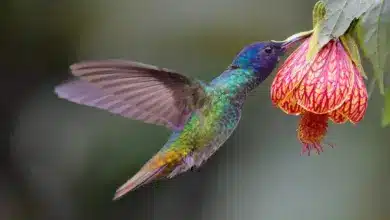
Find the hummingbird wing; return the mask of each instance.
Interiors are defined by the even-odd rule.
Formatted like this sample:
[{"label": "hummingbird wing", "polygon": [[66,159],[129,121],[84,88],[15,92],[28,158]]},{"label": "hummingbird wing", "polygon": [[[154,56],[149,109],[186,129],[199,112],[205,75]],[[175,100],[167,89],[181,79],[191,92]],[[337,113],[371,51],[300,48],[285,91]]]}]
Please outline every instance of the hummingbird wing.
[{"label": "hummingbird wing", "polygon": [[77,63],[70,66],[71,73],[79,79],[68,82],[56,87],[55,92],[60,97],[76,103],[110,111],[115,114],[152,124],[162,125],[174,130],[180,130],[194,110],[201,108],[206,97],[206,93],[201,82],[190,78],[171,70],[137,62],[121,60],[108,60],[104,61],[92,61]]}]

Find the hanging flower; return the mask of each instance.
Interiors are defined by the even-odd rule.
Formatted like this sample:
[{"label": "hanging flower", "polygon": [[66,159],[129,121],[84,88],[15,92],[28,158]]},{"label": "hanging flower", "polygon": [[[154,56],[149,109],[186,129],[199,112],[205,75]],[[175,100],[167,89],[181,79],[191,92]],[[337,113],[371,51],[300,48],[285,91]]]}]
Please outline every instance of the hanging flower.
[{"label": "hanging flower", "polygon": [[[340,124],[350,121],[355,124],[362,120],[366,111],[368,98],[366,88],[363,79],[364,74],[356,44],[352,37],[347,33],[338,39],[333,39],[318,51],[313,53],[312,43],[316,40],[316,34],[318,31],[315,26],[313,34],[308,38],[291,54],[280,68],[271,86],[271,97],[273,104],[277,106],[286,113],[292,115],[300,115],[300,119],[298,127],[298,138],[302,144],[302,154],[308,152],[309,156],[313,148],[318,154],[323,151],[322,144],[328,128],[328,121],[329,119],[335,123]],[[315,9],[324,9],[324,6],[317,2]],[[319,20],[317,12],[313,20],[318,24]]]}]

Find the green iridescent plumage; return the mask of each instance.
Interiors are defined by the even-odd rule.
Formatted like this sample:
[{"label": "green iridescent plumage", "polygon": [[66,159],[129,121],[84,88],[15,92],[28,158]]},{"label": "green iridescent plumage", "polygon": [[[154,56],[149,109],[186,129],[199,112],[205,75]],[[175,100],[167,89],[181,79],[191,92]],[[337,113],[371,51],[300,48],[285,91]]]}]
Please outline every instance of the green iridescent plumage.
[{"label": "green iridescent plumage", "polygon": [[283,42],[262,42],[254,43],[244,48],[222,74],[208,83],[188,77],[174,71],[145,64],[129,61],[95,61],[78,63],[71,66],[71,70],[76,79],[56,87],[55,92],[60,97],[76,103],[102,109],[130,118],[158,125],[162,125],[172,130],[172,135],[162,149],[158,152],[129,180],[116,191],[115,199],[136,188],[157,179],[166,178],[171,178],[190,169],[201,166],[229,137],[235,129],[239,122],[243,105],[247,95],[271,74],[281,56],[290,44],[306,36],[298,36]]}]

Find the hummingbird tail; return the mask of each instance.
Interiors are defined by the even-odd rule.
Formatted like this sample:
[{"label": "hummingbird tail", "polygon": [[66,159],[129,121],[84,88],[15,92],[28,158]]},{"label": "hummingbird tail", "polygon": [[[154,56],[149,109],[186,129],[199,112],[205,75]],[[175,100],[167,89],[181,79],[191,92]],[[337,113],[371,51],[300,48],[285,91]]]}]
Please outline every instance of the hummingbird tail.
[{"label": "hummingbird tail", "polygon": [[150,182],[156,178],[166,168],[166,164],[153,170],[142,169],[135,175],[124,184],[116,190],[113,200],[117,200],[123,196],[127,193],[133,190],[134,190],[142,185],[146,184]]},{"label": "hummingbird tail", "polygon": [[167,178],[171,178],[176,175],[186,170],[187,165],[183,164],[183,158],[187,156],[187,151],[182,149],[182,150],[173,149],[169,148],[161,151],[154,156],[130,179],[124,184],[118,188],[113,199],[114,200],[118,199],[127,193],[133,190],[154,180]]}]

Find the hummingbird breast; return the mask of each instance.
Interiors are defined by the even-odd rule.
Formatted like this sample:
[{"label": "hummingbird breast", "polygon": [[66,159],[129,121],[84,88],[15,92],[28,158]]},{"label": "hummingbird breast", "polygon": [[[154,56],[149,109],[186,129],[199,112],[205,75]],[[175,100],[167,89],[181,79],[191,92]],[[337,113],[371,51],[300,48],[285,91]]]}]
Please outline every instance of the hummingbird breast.
[{"label": "hummingbird breast", "polygon": [[[182,131],[174,133],[161,151],[175,151],[180,152],[183,158],[173,167],[171,172],[167,178],[171,178],[194,167],[199,167],[218,150],[221,145],[229,138],[237,126],[241,116],[241,110],[242,104],[236,100],[233,100],[222,91],[214,91],[209,104],[198,113],[195,112],[184,127]],[[184,156],[181,152],[186,152]]]}]

